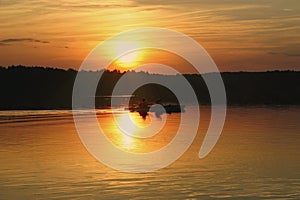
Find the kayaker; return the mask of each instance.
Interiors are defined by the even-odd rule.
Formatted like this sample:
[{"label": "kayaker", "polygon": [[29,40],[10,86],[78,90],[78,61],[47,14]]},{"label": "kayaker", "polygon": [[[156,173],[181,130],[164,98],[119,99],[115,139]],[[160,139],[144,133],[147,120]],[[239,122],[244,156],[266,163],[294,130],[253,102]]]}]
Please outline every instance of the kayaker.
[{"label": "kayaker", "polygon": [[139,105],[139,108],[144,108],[148,105],[146,105],[146,101],[145,98],[143,98]]}]

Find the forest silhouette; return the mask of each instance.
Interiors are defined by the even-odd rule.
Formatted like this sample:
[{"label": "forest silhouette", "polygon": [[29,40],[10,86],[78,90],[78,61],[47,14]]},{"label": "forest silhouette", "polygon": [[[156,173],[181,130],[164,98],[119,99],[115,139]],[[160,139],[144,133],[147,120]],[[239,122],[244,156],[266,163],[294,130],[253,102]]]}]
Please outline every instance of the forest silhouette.
[{"label": "forest silhouette", "polygon": [[[84,73],[88,76],[93,77],[97,76],[99,73],[91,71],[78,71],[71,69],[67,70],[54,68],[40,67],[12,66],[8,67],[0,67],[0,86],[1,90],[0,109],[5,110],[44,109],[72,109],[72,94],[73,86],[77,73]],[[225,72],[221,73],[225,86],[228,105],[300,105],[300,94],[299,90],[300,80],[300,72],[296,71],[269,71],[265,72]],[[150,102],[160,101],[160,103],[173,103],[178,101],[175,96],[168,88],[154,84],[149,84],[141,87],[134,92],[135,98],[130,99],[133,104],[143,98]],[[100,81],[95,95],[96,99],[95,103],[96,108],[106,107],[110,105],[110,99],[104,97],[109,97],[112,93],[114,86],[124,73],[116,70],[112,71],[104,71],[103,75]],[[200,104],[210,104],[210,99],[208,90],[202,76],[210,76],[214,74],[206,74],[202,75],[196,74],[184,74],[185,78],[189,81],[197,96]],[[142,78],[149,76],[155,76],[159,78],[171,79],[176,81],[177,75],[167,75],[151,74],[144,72],[139,72],[129,71],[129,77],[133,79]]]}]

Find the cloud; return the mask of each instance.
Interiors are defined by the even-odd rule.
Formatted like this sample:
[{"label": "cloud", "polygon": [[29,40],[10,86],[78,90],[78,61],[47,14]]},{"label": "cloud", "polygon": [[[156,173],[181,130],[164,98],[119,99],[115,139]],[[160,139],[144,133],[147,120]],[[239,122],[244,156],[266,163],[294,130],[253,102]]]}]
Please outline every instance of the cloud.
[{"label": "cloud", "polygon": [[292,57],[300,57],[300,54],[298,53],[299,54],[295,53],[284,53],[284,55]]},{"label": "cloud", "polygon": [[0,41],[0,46],[8,46],[9,44],[1,42]]},{"label": "cloud", "polygon": [[11,44],[9,43],[22,42],[28,42],[41,43],[45,44],[50,42],[48,41],[41,40],[30,38],[10,38],[6,39],[0,40],[0,46],[3,46]]},{"label": "cloud", "polygon": [[291,53],[277,52],[268,52],[268,54],[273,55],[282,55],[290,57],[300,57],[300,53]]}]

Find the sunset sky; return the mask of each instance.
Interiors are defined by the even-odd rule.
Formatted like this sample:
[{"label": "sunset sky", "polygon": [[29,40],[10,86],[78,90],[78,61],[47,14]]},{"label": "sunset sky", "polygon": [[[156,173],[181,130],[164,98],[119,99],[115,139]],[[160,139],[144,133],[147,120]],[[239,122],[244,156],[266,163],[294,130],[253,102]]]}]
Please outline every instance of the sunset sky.
[{"label": "sunset sky", "polygon": [[189,0],[185,1],[179,0],[125,0],[121,1],[111,0],[106,1],[94,0],[87,1],[73,0],[60,0],[56,1],[46,0],[0,0],[0,65],[6,66],[15,64],[47,66],[78,69],[83,60],[98,43],[118,33],[135,28],[152,27],[159,27],[171,29],[184,33],[199,42],[210,54],[221,71],[250,71],[283,70],[287,69],[300,70],[300,0],[294,0]]}]

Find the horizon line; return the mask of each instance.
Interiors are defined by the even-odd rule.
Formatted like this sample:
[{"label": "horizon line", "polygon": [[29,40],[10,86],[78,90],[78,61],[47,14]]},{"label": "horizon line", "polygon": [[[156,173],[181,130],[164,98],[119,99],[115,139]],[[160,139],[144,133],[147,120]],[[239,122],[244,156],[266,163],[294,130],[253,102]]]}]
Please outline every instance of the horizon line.
[{"label": "horizon line", "polygon": [[[0,65],[0,69],[1,68],[7,69],[16,67],[29,68],[40,68],[54,70],[70,71],[83,72],[96,72],[103,71],[112,72],[116,72],[121,74],[129,72],[140,73],[144,73],[156,75],[176,75],[178,74],[173,74],[153,73],[145,71],[135,71],[134,69],[132,70],[120,70],[116,69],[108,70],[110,69],[91,70],[87,70],[89,71],[84,70],[80,70],[73,68],[66,68],[50,66],[34,65],[25,65],[20,64],[16,65],[8,65],[4,66]],[[300,72],[300,70],[290,69],[269,69],[271,70],[253,71],[242,71],[244,70],[236,71],[227,71],[211,72],[205,73],[203,74],[222,73],[261,73],[280,72]],[[194,75],[198,73],[196,73],[183,73],[183,75]]]}]

